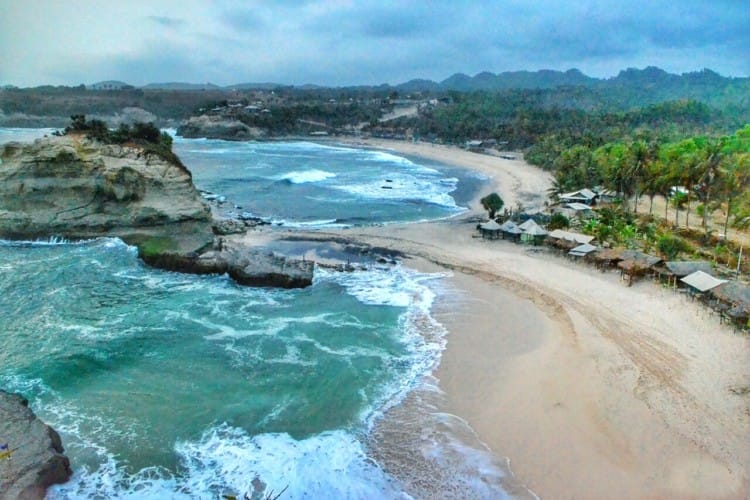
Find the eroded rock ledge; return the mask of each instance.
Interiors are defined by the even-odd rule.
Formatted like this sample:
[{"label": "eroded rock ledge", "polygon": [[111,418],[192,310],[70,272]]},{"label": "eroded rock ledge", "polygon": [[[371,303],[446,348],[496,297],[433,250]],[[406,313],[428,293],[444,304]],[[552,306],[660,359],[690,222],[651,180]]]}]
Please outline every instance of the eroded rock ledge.
[{"label": "eroded rock ledge", "polygon": [[0,238],[33,240],[53,236],[74,239],[116,236],[139,248],[139,254],[145,262],[156,267],[191,273],[227,273],[241,284],[258,286],[303,287],[312,284],[313,266],[311,262],[296,262],[248,248],[221,249],[215,240],[211,210],[194,186],[190,172],[183,165],[165,159],[138,146],[102,144],[79,135],[41,138],[29,144],[7,143],[0,151]]},{"label": "eroded rock ledge", "polygon": [[39,419],[28,406],[28,401],[20,396],[0,390],[0,446],[7,444],[10,457],[0,458],[0,498],[44,499],[47,488],[52,485],[66,482],[72,474],[69,461],[64,452],[59,434]]}]

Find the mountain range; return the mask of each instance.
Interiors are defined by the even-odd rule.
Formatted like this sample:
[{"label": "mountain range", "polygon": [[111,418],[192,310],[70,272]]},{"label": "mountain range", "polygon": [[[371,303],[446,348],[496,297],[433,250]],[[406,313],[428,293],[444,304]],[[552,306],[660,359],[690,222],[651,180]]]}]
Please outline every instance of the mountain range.
[{"label": "mountain range", "polygon": [[[677,75],[667,72],[657,67],[650,66],[643,69],[630,68],[622,71],[615,77],[602,79],[588,76],[577,69],[562,71],[551,70],[502,72],[497,74],[485,71],[472,76],[462,73],[457,73],[439,82],[426,79],[414,79],[397,85],[357,86],[357,88],[369,88],[376,89],[391,88],[400,92],[435,91],[458,91],[463,92],[485,90],[529,89],[549,89],[565,86],[599,87],[640,86],[648,87],[663,86],[714,86],[726,83],[738,83],[750,81],[750,77],[738,78],[724,77],[709,69]],[[221,86],[209,83],[164,82],[166,83],[152,83],[139,87],[145,89],[184,90],[248,90],[253,89],[268,90],[280,87],[294,87],[301,90],[311,90],[328,87],[311,84],[292,86],[270,82],[256,83],[243,83]],[[86,86],[91,89],[114,89],[133,87],[127,83],[119,81],[105,81]]]}]

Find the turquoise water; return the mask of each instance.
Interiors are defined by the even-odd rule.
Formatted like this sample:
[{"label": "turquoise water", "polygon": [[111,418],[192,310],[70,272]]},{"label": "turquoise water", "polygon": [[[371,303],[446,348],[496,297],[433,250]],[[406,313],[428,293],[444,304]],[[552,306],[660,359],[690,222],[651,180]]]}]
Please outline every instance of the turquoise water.
[{"label": "turquoise water", "polygon": [[[289,495],[316,490],[352,494],[357,491],[381,494],[394,488],[384,473],[367,460],[361,443],[377,413],[399,399],[436,360],[442,345],[428,344],[409,318],[429,309],[433,295],[424,283],[435,278],[404,269],[376,268],[360,273],[317,272],[314,286],[301,290],[274,290],[239,287],[223,276],[203,277],[156,271],[138,262],[135,250],[114,239],[74,244],[0,244],[0,305],[4,343],[0,358],[0,386],[26,394],[41,417],[60,430],[77,473],[74,483],[57,489],[58,496],[116,495],[125,492],[158,495],[177,490],[189,495],[247,491],[257,475],[277,491],[289,485]],[[340,472],[328,479],[321,471]],[[340,481],[343,468],[349,483]]]},{"label": "turquoise water", "polygon": [[414,221],[444,218],[460,213],[483,179],[466,170],[415,161],[387,152],[305,142],[234,142],[214,140],[177,139],[173,148],[192,172],[195,184],[200,188],[226,197],[229,202],[227,211],[236,215],[245,213],[291,227],[321,227],[363,225],[401,221]]},{"label": "turquoise water", "polygon": [[[217,498],[224,494],[285,490],[282,498],[407,498],[401,478],[426,489],[410,492],[420,497],[502,498],[503,466],[480,445],[455,437],[471,434],[461,419],[436,411],[439,390],[424,385],[445,344],[445,329],[430,316],[431,305],[444,284],[444,275],[418,273],[403,266],[369,265],[368,270],[345,274],[316,268],[313,286],[296,291],[239,287],[226,277],[185,275],[148,268],[138,260],[135,249],[114,238],[83,242],[0,242],[0,387],[26,395],[38,416],[59,430],[75,473],[70,482],[50,490],[50,498]],[[378,223],[443,217],[460,212],[461,196],[469,196],[478,178],[384,153],[303,143],[252,144],[178,140],[176,147],[200,188],[227,195],[229,210],[247,211],[293,226],[321,226]],[[0,141],[17,137],[19,132],[0,129]],[[384,190],[378,187],[387,173],[395,189]],[[25,139],[33,138],[34,131],[22,131]],[[377,456],[392,467],[384,471]]]}]

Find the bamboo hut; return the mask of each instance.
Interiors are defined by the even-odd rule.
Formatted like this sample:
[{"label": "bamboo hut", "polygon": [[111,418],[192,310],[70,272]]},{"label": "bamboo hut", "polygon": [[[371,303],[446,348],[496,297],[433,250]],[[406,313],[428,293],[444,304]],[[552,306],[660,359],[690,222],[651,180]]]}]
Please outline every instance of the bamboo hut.
[{"label": "bamboo hut", "polygon": [[621,272],[621,278],[628,282],[628,286],[632,285],[633,279],[647,274],[653,266],[661,262],[661,258],[638,251],[634,250],[623,250],[621,254],[622,260],[617,265]]},{"label": "bamboo hut", "polygon": [[603,271],[607,269],[615,267],[623,259],[622,255],[623,249],[600,249],[600,250],[590,255],[589,260],[593,262],[597,268]]},{"label": "bamboo hut", "polygon": [[716,300],[723,317],[728,317],[740,325],[744,327],[750,326],[750,286],[735,280],[730,280],[712,289],[710,293]]},{"label": "bamboo hut", "polygon": [[678,280],[699,270],[710,275],[713,271],[711,264],[706,261],[669,261],[653,267],[654,277],[665,283],[669,286],[678,287]]}]

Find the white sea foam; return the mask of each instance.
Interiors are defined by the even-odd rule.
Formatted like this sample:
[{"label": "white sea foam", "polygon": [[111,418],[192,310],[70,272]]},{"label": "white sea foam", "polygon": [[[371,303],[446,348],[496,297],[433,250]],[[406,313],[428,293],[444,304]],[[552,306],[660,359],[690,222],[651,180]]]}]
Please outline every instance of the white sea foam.
[{"label": "white sea foam", "polygon": [[399,488],[366,454],[361,443],[351,434],[345,431],[326,432],[303,439],[295,439],[287,434],[263,434],[251,436],[241,429],[223,424],[207,430],[199,440],[176,443],[175,449],[180,461],[181,475],[175,475],[163,469],[150,467],[131,474],[111,455],[106,455],[106,459],[96,471],[78,470],[69,483],[51,488],[48,497],[54,499],[81,498],[142,498],[146,499],[169,498],[218,498],[224,495],[249,496],[256,492],[264,496],[284,491],[283,498],[290,499],[314,498],[408,498]]},{"label": "white sea foam", "polygon": [[317,169],[310,169],[312,170],[294,171],[289,172],[278,177],[278,180],[287,180],[294,184],[298,184],[324,181],[324,180],[336,177],[335,173],[325,171]]}]

